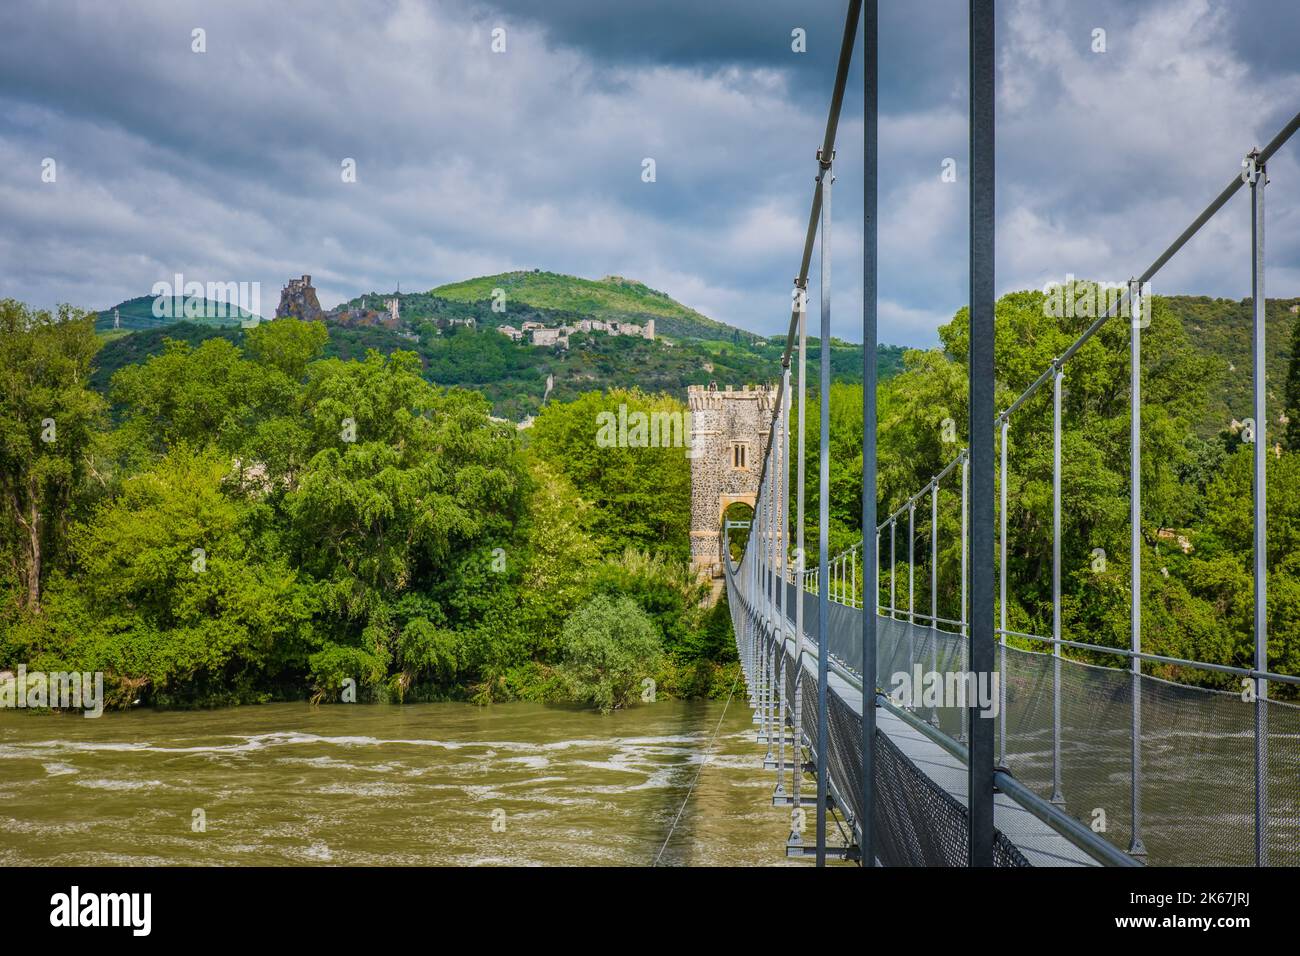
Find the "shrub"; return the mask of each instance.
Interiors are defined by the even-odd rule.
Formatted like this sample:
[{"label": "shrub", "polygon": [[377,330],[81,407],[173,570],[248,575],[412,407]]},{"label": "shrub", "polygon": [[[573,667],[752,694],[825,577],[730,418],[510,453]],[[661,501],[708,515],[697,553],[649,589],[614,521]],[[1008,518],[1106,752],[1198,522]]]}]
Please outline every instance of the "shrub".
[{"label": "shrub", "polygon": [[614,599],[597,595],[568,617],[561,635],[562,660],[561,671],[576,700],[598,706],[603,713],[625,706],[637,697],[642,680],[657,672],[662,661],[662,649],[659,634],[651,620],[635,601],[625,597]]}]

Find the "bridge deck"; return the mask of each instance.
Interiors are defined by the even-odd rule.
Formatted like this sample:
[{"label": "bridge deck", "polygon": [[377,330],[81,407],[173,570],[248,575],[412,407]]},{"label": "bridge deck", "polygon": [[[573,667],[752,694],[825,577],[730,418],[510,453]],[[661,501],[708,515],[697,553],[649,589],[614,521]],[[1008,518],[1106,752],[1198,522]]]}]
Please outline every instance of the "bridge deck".
[{"label": "bridge deck", "polygon": [[[1006,795],[995,794],[994,823],[1020,850],[1033,866],[1099,866],[1096,861]],[[928,737],[885,709],[877,707],[877,727],[926,775],[963,805],[967,805],[967,768],[961,761]],[[862,712],[862,693],[857,682],[832,664],[828,676],[829,691],[838,695],[859,717]],[[804,651],[804,668],[815,680],[817,667],[817,646],[806,637]],[[787,622],[785,646],[789,660],[794,660],[796,641],[795,629]],[[815,700],[805,705],[805,721],[815,713]]]}]

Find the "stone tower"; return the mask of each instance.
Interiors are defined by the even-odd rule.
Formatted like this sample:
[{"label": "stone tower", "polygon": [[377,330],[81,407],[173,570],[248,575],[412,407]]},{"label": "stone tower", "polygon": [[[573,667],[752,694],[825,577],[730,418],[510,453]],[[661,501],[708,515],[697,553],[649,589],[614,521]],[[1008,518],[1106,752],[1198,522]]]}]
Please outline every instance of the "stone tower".
[{"label": "stone tower", "polygon": [[275,313],[276,318],[292,317],[304,321],[321,321],[325,317],[311,282],[311,276],[305,274],[299,279],[290,279],[282,290],[280,302]]},{"label": "stone tower", "polygon": [[740,501],[753,507],[756,501],[762,465],[766,454],[772,416],[776,407],[776,389],[772,387],[720,388],[711,386],[688,386],[688,403],[691,416],[691,559],[692,569],[703,576],[718,577],[722,572],[721,516],[729,505]]}]

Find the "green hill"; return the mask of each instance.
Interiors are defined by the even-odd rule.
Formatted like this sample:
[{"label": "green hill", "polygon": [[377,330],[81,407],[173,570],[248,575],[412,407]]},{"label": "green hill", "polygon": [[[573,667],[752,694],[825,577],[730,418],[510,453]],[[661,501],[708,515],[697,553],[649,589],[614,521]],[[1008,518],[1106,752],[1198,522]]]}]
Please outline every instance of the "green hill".
[{"label": "green hill", "polygon": [[[1219,367],[1219,379],[1211,385],[1211,407],[1206,419],[1197,429],[1202,437],[1212,437],[1234,420],[1253,417],[1252,343],[1252,299],[1238,300],[1176,295],[1163,297],[1170,309],[1183,323],[1193,346],[1199,351],[1215,359]],[[1284,392],[1294,328],[1300,317],[1300,298],[1266,299],[1266,364],[1267,406],[1272,440],[1280,435],[1277,422],[1284,409]]]},{"label": "green hill", "polygon": [[[483,393],[493,404],[495,414],[517,421],[540,410],[547,375],[554,375],[553,401],[569,401],[584,392],[633,387],[649,392],[682,393],[689,384],[735,385],[774,382],[779,372],[779,357],[785,341],[759,339],[756,345],[709,342],[685,342],[675,347],[634,337],[577,334],[572,337],[569,351],[512,342],[492,328],[456,328],[437,333],[421,324],[418,342],[381,327],[349,328],[331,324],[327,354],[347,359],[362,358],[372,348],[386,354],[399,349],[417,352],[424,365],[426,378],[438,385],[466,387]],[[862,374],[861,348],[837,342],[832,345],[832,375],[838,381],[861,382]],[[883,380],[901,369],[902,347],[881,346],[878,351],[878,373]],[[815,382],[818,371],[816,342],[810,342],[809,378]]]},{"label": "green hill", "polygon": [[[126,300],[98,313],[95,328],[101,332],[113,330],[115,326],[115,310],[120,318],[120,328],[131,331],[160,328],[183,322],[220,328],[238,327],[246,321],[262,321],[261,317],[237,307],[201,298],[189,300],[180,297],[169,299],[147,295]],[[155,314],[155,303],[161,301],[158,310],[164,313],[161,317]]]},{"label": "green hill", "polygon": [[[371,347],[385,354],[402,349],[419,354],[427,379],[439,385],[480,390],[493,404],[495,413],[517,421],[540,410],[548,376],[553,376],[552,400],[567,401],[586,391],[636,387],[648,392],[681,393],[687,385],[765,383],[776,379],[785,336],[764,337],[715,321],[638,282],[612,277],[594,281],[540,271],[483,277],[420,293],[369,292],[343,303],[346,307],[380,309],[386,299],[400,298],[400,321],[393,329],[344,317],[325,320],[329,333],[326,355],[361,359]],[[153,298],[145,296],[120,304],[121,330],[113,330],[113,309],[101,313],[96,324],[105,343],[97,359],[92,385],[105,391],[115,370],[161,352],[168,337],[196,344],[217,334],[237,343],[243,338],[238,319],[194,319],[174,323],[152,316]],[[571,324],[585,318],[643,323],[654,317],[659,339],[574,333],[568,350],[511,341],[496,329],[502,324],[536,320],[548,326]],[[836,381],[861,382],[861,347],[834,339],[831,344],[832,374]],[[877,352],[878,372],[883,380],[901,369],[904,348],[884,345]],[[506,289],[506,312],[492,311],[492,289]],[[817,381],[818,348],[815,338],[810,343],[810,376]]]},{"label": "green hill", "polygon": [[480,277],[431,289],[431,295],[460,302],[483,302],[492,300],[494,288],[505,290],[506,316],[522,307],[530,306],[545,309],[578,313],[604,321],[614,320],[643,324],[647,318],[655,318],[657,334],[669,337],[714,340],[731,340],[738,335],[751,335],[725,323],[711,319],[638,281],[615,276],[594,280],[536,270]]}]

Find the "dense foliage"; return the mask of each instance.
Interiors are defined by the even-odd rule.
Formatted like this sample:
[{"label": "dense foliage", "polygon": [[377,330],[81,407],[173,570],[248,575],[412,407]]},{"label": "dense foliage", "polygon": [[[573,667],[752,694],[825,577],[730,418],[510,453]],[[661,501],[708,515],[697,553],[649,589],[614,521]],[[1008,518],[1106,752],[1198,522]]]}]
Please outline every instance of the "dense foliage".
[{"label": "dense foliage", "polygon": [[575,699],[595,705],[606,712],[629,703],[641,689],[642,683],[654,679],[645,677],[646,669],[657,665],[662,652],[660,638],[653,623],[637,603],[626,597],[612,599],[600,594],[582,606],[566,622],[561,636],[562,656],[561,674],[572,688]]},{"label": "dense foliage", "polygon": [[[733,655],[725,609],[701,609],[702,588],[684,570],[689,478],[682,449],[600,448],[594,414],[620,406],[683,412],[678,401],[629,391],[547,406],[531,449],[514,426],[493,419],[481,394],[431,385],[416,353],[369,351],[353,361],[323,355],[329,335],[324,325],[280,319],[230,337],[166,340],[160,351],[113,374],[107,403],[90,385],[98,340],[92,315],[35,313],[10,299],[1,304],[0,478],[5,494],[0,581],[0,667],[105,671],[111,701],[182,706],[309,695],[332,701],[354,690],[360,699],[576,699],[611,708],[629,700],[625,683],[653,679],[662,694],[708,694],[724,681]],[[611,605],[619,614],[618,627],[603,624]]]},{"label": "dense foliage", "polygon": [[[586,392],[635,387],[644,391],[680,393],[690,384],[739,384],[769,381],[778,367],[784,340],[743,338],[702,341],[686,340],[670,346],[661,341],[583,333],[572,336],[570,350],[539,347],[506,338],[485,322],[503,320],[485,304],[470,306],[434,299],[439,308],[426,319],[402,313],[411,323],[408,331],[396,331],[379,326],[357,327],[329,323],[325,356],[361,360],[372,349],[384,354],[407,350],[419,355],[425,379],[445,387],[463,386],[479,391],[492,403],[494,415],[517,421],[541,411],[548,375],[553,377],[552,401],[569,401]],[[161,353],[166,338],[197,345],[208,338],[222,337],[238,345],[245,332],[192,323],[179,323],[168,328],[107,335],[92,382],[97,389],[106,393],[112,373]],[[833,377],[845,381],[862,381],[861,349],[836,340],[832,349]],[[876,366],[882,380],[902,369],[903,348],[881,345]],[[553,324],[585,317],[574,314],[552,314],[532,310],[524,316]],[[438,317],[483,319],[478,327],[437,326]],[[810,376],[818,375],[817,342],[810,344]],[[521,321],[517,315],[507,314],[511,322]],[[411,296],[417,302],[431,298]]]},{"label": "dense foliage", "polygon": [[[1142,479],[1143,649],[1149,653],[1237,666],[1252,665],[1252,447],[1230,428],[1207,437],[1197,432],[1225,399],[1222,361],[1206,354],[1165,299],[1155,298],[1150,327],[1143,331]],[[1126,320],[1108,322],[1066,365],[1063,386],[1062,547],[1063,634],[1066,638],[1121,648],[1129,645],[1129,332]],[[940,471],[966,443],[968,314],[964,309],[940,331],[943,350],[908,352],[904,373],[882,384],[879,395],[880,446],[879,513],[883,520]],[[1009,445],[1008,602],[1009,630],[1051,635],[1052,410],[1050,382],[1012,417]],[[1269,665],[1276,671],[1300,673],[1300,450],[1272,435],[1268,468]],[[995,308],[997,403],[1001,409],[1036,380],[1092,320],[1047,318],[1041,292],[1004,295]],[[861,388],[837,384],[832,391],[830,538],[835,550],[860,538]],[[956,619],[960,603],[960,474],[955,472],[942,485],[939,509],[939,616]],[[929,611],[931,530],[929,495],[919,500],[915,517],[917,607]],[[907,607],[907,513],[894,529],[896,605]],[[1237,688],[1236,680],[1208,671],[1162,664],[1149,671],[1176,680]],[[890,533],[882,533],[882,602],[888,603]],[[816,464],[808,480],[811,514],[816,515]],[[1114,656],[1070,651],[1095,662],[1116,665]],[[1270,691],[1277,696],[1295,696],[1291,688],[1279,685]]]},{"label": "dense foliage", "polygon": [[[703,587],[689,576],[689,462],[684,449],[597,441],[602,418],[623,412],[682,416],[681,381],[761,382],[775,369],[781,341],[697,342],[671,349],[641,340],[577,335],[568,354],[515,344],[489,329],[424,325],[418,344],[389,331],[280,320],[242,331],[178,325],[172,334],[95,335],[93,314],[33,312],[11,299],[0,304],[0,666],[105,671],[112,701],[182,706],[309,695],[334,701],[354,688],[360,699],[573,700],[608,708],[636,699],[648,677],[662,696],[715,694],[730,685],[734,664],[727,607],[702,608]],[[1251,449],[1225,419],[1244,419],[1234,363],[1207,353],[1211,313],[1187,317],[1190,300],[1156,300],[1143,340],[1143,648],[1157,654],[1244,666],[1251,660]],[[1118,647],[1128,644],[1128,328],[1111,321],[1065,367],[1062,573],[1065,636]],[[966,311],[940,330],[942,349],[907,352],[901,372],[880,384],[880,515],[888,514],[941,469],[966,442]],[[1045,388],[1014,415],[1010,438],[1009,619],[1012,630],[1051,633],[1051,388]],[[1292,352],[1270,379],[1269,540],[1270,667],[1300,672],[1300,446],[1288,426],[1300,420],[1300,363]],[[831,403],[830,546],[836,551],[860,537],[861,352],[837,342]],[[1000,407],[1038,378],[1090,320],[1048,318],[1040,292],[1019,292],[997,303],[997,388]],[[942,486],[939,530],[939,615],[955,618],[959,599],[960,485],[955,475]],[[490,401],[536,389],[549,371],[557,386],[528,431],[492,417]],[[916,510],[918,604],[928,604],[930,524],[927,499]],[[906,519],[898,523],[896,600],[906,606]],[[810,455],[807,541],[816,542],[817,455]],[[1226,677],[1164,665],[1161,676],[1222,686]],[[670,364],[709,357],[711,370]],[[819,420],[814,388],[808,421]]]}]

